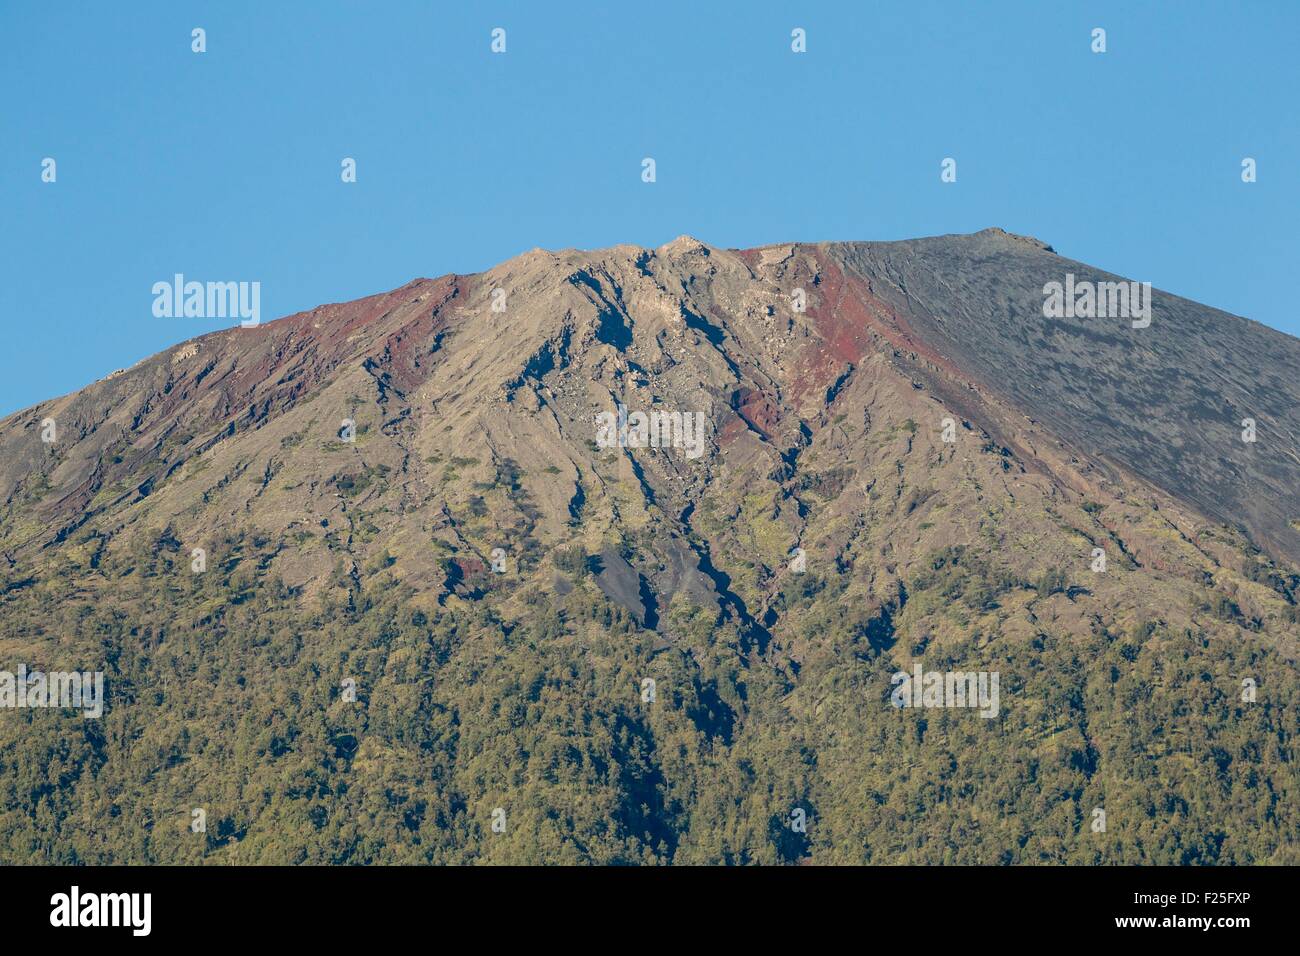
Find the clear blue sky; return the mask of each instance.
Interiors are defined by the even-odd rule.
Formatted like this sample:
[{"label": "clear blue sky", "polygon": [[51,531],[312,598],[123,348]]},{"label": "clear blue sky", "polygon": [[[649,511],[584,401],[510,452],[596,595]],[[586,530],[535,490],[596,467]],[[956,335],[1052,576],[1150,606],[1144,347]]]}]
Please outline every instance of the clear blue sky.
[{"label": "clear blue sky", "polygon": [[[1061,253],[1300,335],[1294,281],[1300,270],[1300,115],[1296,107],[1300,2],[833,2],[469,3],[363,0],[83,3],[1,0],[0,18],[0,415],[72,390],[162,348],[230,322],[153,317],[151,285],[182,271],[189,279],[261,281],[263,319],[390,289],[416,277],[479,270],[528,249],[662,243],[684,232],[716,245],[743,247],[788,240],[895,239],[1000,226],[1050,241]],[[1240,182],[1242,157],[1258,160],[1258,183]],[[507,54],[490,53],[490,30],[507,29]],[[807,29],[808,53],[790,52],[791,28]],[[340,182],[340,160],[357,159],[358,183]],[[956,157],[958,182],[940,183],[939,163]],[[206,28],[208,52],[191,53],[190,30]],[[1092,54],[1090,31],[1106,28],[1108,53]],[[640,182],[644,156],[657,159],[657,183]],[[41,183],[41,160],[57,159],[57,183]]]}]

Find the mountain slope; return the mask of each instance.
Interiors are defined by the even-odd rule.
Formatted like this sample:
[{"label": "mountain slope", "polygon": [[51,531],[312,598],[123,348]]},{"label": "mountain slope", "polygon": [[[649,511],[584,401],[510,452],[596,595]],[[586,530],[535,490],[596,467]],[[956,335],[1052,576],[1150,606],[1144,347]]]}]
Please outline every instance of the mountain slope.
[{"label": "mountain slope", "polygon": [[[1298,449],[1289,428],[1300,393],[1300,341],[1160,292],[1147,329],[1116,319],[1044,319],[1045,282],[1114,279],[1028,239],[989,229],[971,237],[719,250],[685,236],[663,247],[528,253],[483,274],[416,281],[391,293],[200,338],[0,422],[4,626],[0,662],[108,671],[108,709],[101,722],[58,711],[0,711],[0,763],[10,781],[0,803],[0,859],[510,862],[1295,862]],[[926,668],[1000,673],[999,714],[891,707],[892,674]],[[602,428],[622,407],[669,423],[663,448]],[[215,822],[201,835],[189,828],[196,807]],[[1240,441],[1243,417],[1258,421],[1258,441]]]},{"label": "mountain slope", "polygon": [[[1151,326],[1137,329],[1122,319],[1042,319],[1043,286],[1067,275],[1097,283],[1121,278],[1058,256],[1041,244],[989,230],[976,236],[893,243],[858,243],[836,248],[836,256],[879,289],[883,298],[903,315],[921,339],[942,353],[958,356],[967,377],[1000,388],[1015,407],[1093,457],[1112,460],[1219,520],[1241,526],[1271,549],[1300,559],[1300,441],[1294,425],[1300,408],[1300,341],[1265,327],[1156,290]],[[1241,441],[1241,420],[1254,418],[1258,433],[1255,444]]]}]

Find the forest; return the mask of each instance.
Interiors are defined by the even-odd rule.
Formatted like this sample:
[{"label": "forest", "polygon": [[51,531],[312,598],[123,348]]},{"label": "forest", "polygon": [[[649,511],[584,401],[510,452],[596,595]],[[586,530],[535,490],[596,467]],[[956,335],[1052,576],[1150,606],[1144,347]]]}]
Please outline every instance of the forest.
[{"label": "forest", "polygon": [[[675,603],[667,610],[683,638],[669,646],[601,594],[580,548],[547,555],[563,588],[505,579],[478,598],[429,608],[380,566],[359,585],[343,572],[332,597],[307,602],[264,571],[271,544],[254,533],[230,532],[210,560],[210,574],[190,574],[188,554],[167,538],[80,569],[11,568],[0,582],[7,656],[37,667],[106,671],[106,707],[101,720],[58,709],[0,710],[0,863],[797,864],[1189,864],[1296,863],[1300,816],[1294,756],[1300,681],[1248,628],[1233,640],[1168,629],[1156,620],[1119,632],[1100,622],[1086,639],[1045,631],[1024,643],[975,635],[909,649],[931,671],[957,667],[1001,672],[1002,707],[993,720],[970,710],[899,709],[889,705],[897,629],[889,611],[854,610],[839,576],[793,576],[780,608],[813,640],[796,671],[744,640],[733,622]],[[1060,583],[1022,581],[960,550],[945,550],[910,584],[908,601],[975,610],[1017,593],[1032,601]],[[1258,700],[1243,701],[1240,674],[1262,675]],[[508,596],[523,602],[527,618],[507,619],[496,609]]]}]

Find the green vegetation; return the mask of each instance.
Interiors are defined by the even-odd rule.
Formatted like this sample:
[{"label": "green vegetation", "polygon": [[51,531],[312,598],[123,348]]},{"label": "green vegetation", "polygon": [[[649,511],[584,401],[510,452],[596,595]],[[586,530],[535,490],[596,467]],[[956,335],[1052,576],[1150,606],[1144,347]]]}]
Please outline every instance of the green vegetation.
[{"label": "green vegetation", "polygon": [[[339,566],[337,587],[309,601],[263,571],[275,541],[231,533],[196,576],[179,544],[166,538],[123,559],[102,561],[75,591],[57,576],[13,567],[0,582],[7,643],[47,669],[98,667],[107,672],[108,709],[100,721],[59,710],[0,710],[0,861],[219,863],[796,863],[1296,863],[1300,807],[1294,748],[1300,685],[1294,668],[1246,631],[1240,640],[1212,638],[1148,621],[1125,631],[1098,624],[1090,635],[1057,633],[1047,622],[1036,636],[989,642],[978,633],[919,636],[900,623],[926,605],[974,612],[1032,588],[962,547],[940,550],[908,584],[906,608],[870,606],[848,593],[845,575],[793,575],[773,606],[809,637],[795,676],[775,649],[760,647],[740,626],[679,597],[665,610],[680,644],[667,650],[594,586],[583,547],[558,548],[551,559],[575,584],[563,597],[531,586],[517,589],[527,613],[505,618],[493,597],[432,607],[390,575],[395,558],[382,551],[359,582]],[[889,706],[890,675],[918,652],[927,670],[984,668],[1002,673],[1002,712],[992,721],[963,710],[898,710]],[[1053,569],[1037,584],[1038,594],[1058,594],[1065,577]],[[1258,702],[1240,700],[1240,677],[1258,675]],[[785,826],[794,806],[808,813],[807,834]],[[190,832],[191,810],[207,810],[207,833]],[[1107,832],[1090,832],[1092,808],[1107,811]],[[505,833],[490,829],[497,806],[508,814]],[[644,678],[656,681],[656,701],[640,700]],[[346,677],[357,681],[355,703],[340,690]]]}]

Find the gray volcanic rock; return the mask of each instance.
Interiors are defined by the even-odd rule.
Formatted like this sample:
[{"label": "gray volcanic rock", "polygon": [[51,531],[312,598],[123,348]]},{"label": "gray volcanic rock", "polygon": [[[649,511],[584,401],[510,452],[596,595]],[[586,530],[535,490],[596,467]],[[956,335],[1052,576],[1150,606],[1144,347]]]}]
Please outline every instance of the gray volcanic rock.
[{"label": "gray volcanic rock", "polygon": [[[1110,282],[1121,278],[1055,254],[1047,244],[992,229],[970,236],[949,236],[890,243],[832,244],[829,252],[862,279],[930,347],[954,363],[966,379],[1002,396],[1016,409],[1091,458],[1120,464],[1209,516],[1249,531],[1263,548],[1300,560],[1300,340],[1253,322],[1155,289],[1150,327],[1136,329],[1124,318],[1043,318],[1044,285],[1072,274],[1081,281]],[[1257,422],[1257,442],[1241,441],[1242,419]]]}]

